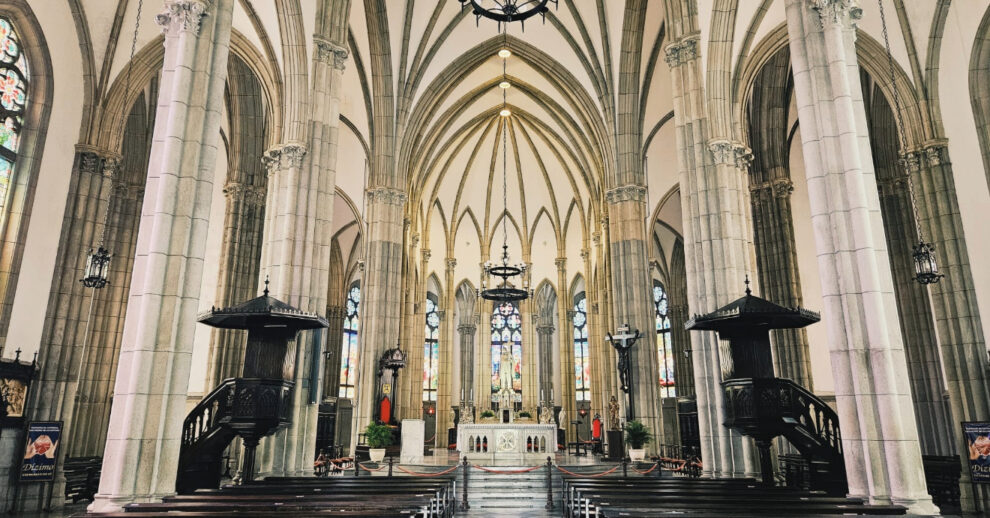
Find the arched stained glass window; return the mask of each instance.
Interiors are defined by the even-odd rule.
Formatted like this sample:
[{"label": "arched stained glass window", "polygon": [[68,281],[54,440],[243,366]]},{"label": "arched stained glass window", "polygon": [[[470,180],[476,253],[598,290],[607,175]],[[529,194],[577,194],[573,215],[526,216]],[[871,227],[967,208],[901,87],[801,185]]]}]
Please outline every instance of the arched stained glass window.
[{"label": "arched stained glass window", "polygon": [[343,339],[341,355],[341,367],[339,381],[339,397],[353,399],[355,395],[355,389],[357,369],[359,317],[360,293],[360,287],[358,283],[354,283],[349,290],[345,306],[346,314],[343,326]]},{"label": "arched stained glass window", "polygon": [[423,391],[423,401],[437,401],[438,379],[439,349],[438,343],[440,318],[437,309],[436,302],[430,298],[426,299],[426,316],[424,350]]},{"label": "arched stained glass window", "polygon": [[6,195],[14,171],[23,120],[28,100],[27,96],[29,81],[28,65],[15,29],[9,20],[0,17],[0,209],[2,209],[6,199]]},{"label": "arched stained glass window", "polygon": [[503,347],[509,347],[515,364],[512,374],[512,387],[515,392],[521,394],[521,370],[522,350],[521,319],[518,309],[513,303],[503,302],[494,308],[492,315],[491,324],[492,394],[499,392],[501,388],[500,372],[502,351]]},{"label": "arched stained glass window", "polygon": [[676,397],[674,372],[675,360],[673,353],[670,328],[671,328],[668,312],[668,298],[663,286],[660,282],[654,281],[653,291],[656,325],[656,340],[658,356],[659,383],[660,397]]},{"label": "arched stained glass window", "polygon": [[590,401],[590,362],[589,355],[586,298],[585,293],[581,293],[576,297],[577,301],[573,309],[574,347],[576,395],[576,401]]}]

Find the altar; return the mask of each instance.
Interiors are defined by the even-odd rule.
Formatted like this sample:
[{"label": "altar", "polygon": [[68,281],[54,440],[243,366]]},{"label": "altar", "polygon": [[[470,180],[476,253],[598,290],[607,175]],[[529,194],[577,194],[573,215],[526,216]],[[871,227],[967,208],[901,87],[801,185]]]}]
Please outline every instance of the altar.
[{"label": "altar", "polygon": [[457,433],[457,445],[462,457],[466,457],[473,461],[509,461],[536,464],[545,462],[547,456],[553,456],[556,451],[556,424],[514,423],[482,423],[460,424]]}]

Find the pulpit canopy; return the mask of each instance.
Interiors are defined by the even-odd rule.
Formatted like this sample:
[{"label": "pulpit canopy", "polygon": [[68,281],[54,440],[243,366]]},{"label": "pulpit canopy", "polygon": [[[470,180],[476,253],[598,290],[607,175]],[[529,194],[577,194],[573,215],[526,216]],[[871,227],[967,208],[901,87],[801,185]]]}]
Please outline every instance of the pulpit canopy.
[{"label": "pulpit canopy", "polygon": [[820,320],[820,314],[803,308],[788,308],[751,294],[747,281],[746,295],[710,313],[703,315],[696,315],[685,323],[685,329],[692,330],[710,330],[722,332],[743,329],[752,330],[756,328],[769,329],[784,329],[805,327]]},{"label": "pulpit canopy", "polygon": [[270,296],[266,285],[263,295],[239,304],[225,308],[218,308],[214,307],[198,316],[198,321],[213,327],[225,329],[244,329],[280,327],[295,331],[328,327],[328,321],[323,317],[316,314],[304,312]]}]

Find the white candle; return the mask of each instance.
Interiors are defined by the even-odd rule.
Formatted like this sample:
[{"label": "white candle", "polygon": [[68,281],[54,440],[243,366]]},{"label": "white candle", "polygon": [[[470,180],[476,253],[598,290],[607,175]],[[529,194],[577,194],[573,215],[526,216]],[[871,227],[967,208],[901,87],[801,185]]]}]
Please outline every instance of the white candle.
[{"label": "white candle", "polygon": [[543,401],[544,399],[544,391],[542,388],[540,391],[540,400]]},{"label": "white candle", "polygon": [[555,389],[551,388],[551,401],[554,401],[554,390]]}]

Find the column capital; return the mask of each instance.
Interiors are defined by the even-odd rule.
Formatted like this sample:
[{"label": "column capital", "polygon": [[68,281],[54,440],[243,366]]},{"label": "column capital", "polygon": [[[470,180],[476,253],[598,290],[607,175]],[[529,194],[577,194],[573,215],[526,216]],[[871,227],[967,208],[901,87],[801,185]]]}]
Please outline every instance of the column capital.
[{"label": "column capital", "polygon": [[326,310],[327,318],[330,319],[342,319],[346,317],[347,311],[345,306],[333,305],[335,306],[327,306]]},{"label": "column capital", "polygon": [[139,199],[144,195],[145,189],[145,184],[135,184],[124,182],[119,182],[114,184],[114,197],[118,199]]},{"label": "column capital", "polygon": [[266,190],[263,186],[258,186],[235,181],[229,181],[224,186],[223,191],[224,195],[233,200],[243,202],[255,206],[261,206],[265,204],[266,196]]},{"label": "column capital", "polygon": [[[628,201],[644,202],[646,199],[647,189],[643,186],[632,184],[614,188],[606,192],[606,199],[607,203],[612,204]],[[607,224],[607,218],[604,218],[603,224]]]},{"label": "column capital", "polygon": [[942,165],[948,162],[948,149],[946,143],[942,142],[935,142],[937,143],[927,144],[923,149],[926,162],[929,167],[933,167]]},{"label": "column capital", "polygon": [[555,264],[558,271],[564,271],[566,268],[566,257],[559,257],[555,259]]},{"label": "column capital", "polygon": [[457,326],[457,331],[462,335],[473,335],[477,329],[477,325],[468,321],[467,323],[462,323]]},{"label": "column capital", "polygon": [[422,250],[421,248],[421,255],[422,261],[427,262],[431,257],[431,250],[427,248],[423,248]]},{"label": "column capital", "polygon": [[849,19],[852,24],[862,18],[862,8],[860,8],[858,0],[812,0],[811,7],[818,13],[820,22],[823,29],[842,24],[847,14]]},{"label": "column capital", "polygon": [[415,248],[416,246],[419,242],[420,238],[420,234],[418,233],[413,233],[410,238],[411,246],[411,248]]},{"label": "column capital", "polygon": [[166,0],[163,11],[155,17],[156,23],[162,27],[162,32],[166,34],[173,32],[191,32],[196,35],[200,34],[202,18],[206,15],[207,3],[201,0]]},{"label": "column capital", "polygon": [[752,150],[748,147],[741,144],[735,144],[733,147],[734,159],[736,167],[744,171],[748,172],[754,157]]},{"label": "column capital", "polygon": [[446,261],[446,269],[451,272],[455,269],[457,264],[457,260],[454,258],[447,258]]},{"label": "column capital", "polygon": [[592,233],[592,239],[595,245],[597,246],[601,244],[601,234],[600,230]]},{"label": "column capital", "polygon": [[697,51],[699,35],[694,34],[668,45],[664,49],[665,56],[664,58],[669,67],[673,68],[697,58]]},{"label": "column capital", "polygon": [[777,178],[771,181],[771,187],[774,197],[779,198],[786,198],[790,196],[794,189],[794,183],[788,178]]},{"label": "column capital", "polygon": [[921,168],[922,153],[918,151],[911,151],[902,154],[900,158],[900,162],[905,171],[910,174],[919,172]]},{"label": "column capital", "polygon": [[347,49],[330,41],[314,36],[315,50],[314,54],[317,60],[337,70],[344,70],[346,62],[350,54]]},{"label": "column capital", "polygon": [[551,324],[541,324],[536,326],[536,330],[538,334],[542,337],[549,337],[555,331],[555,327]]},{"label": "column capital", "polygon": [[580,255],[583,261],[587,261],[589,259],[590,255],[590,249],[586,248],[582,248],[580,251]]},{"label": "column capital", "polygon": [[278,171],[293,168],[300,168],[307,152],[307,148],[300,144],[290,143],[276,146],[268,150],[262,158],[262,163],[266,168],[269,175],[273,175]]},{"label": "column capital", "polygon": [[77,165],[78,169],[81,173],[98,174],[105,176],[111,175],[116,172],[119,166],[119,161],[116,156],[101,150],[87,146],[76,146]]},{"label": "column capital", "polygon": [[371,188],[366,191],[367,195],[369,201],[391,205],[401,206],[405,204],[407,197],[406,193],[400,189],[389,187],[378,187],[374,188]]},{"label": "column capital", "polygon": [[734,146],[729,140],[712,140],[708,142],[708,148],[715,164],[723,164],[734,165],[736,164]]}]

